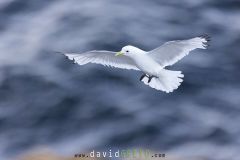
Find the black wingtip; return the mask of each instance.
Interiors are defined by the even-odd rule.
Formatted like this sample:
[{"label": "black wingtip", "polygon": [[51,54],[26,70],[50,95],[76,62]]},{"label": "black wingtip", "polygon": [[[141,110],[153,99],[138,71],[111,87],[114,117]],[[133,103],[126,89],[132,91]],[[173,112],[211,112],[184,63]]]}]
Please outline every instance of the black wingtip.
[{"label": "black wingtip", "polygon": [[207,34],[204,34],[198,37],[205,39],[207,42],[211,41],[211,37]]},{"label": "black wingtip", "polygon": [[211,41],[211,37],[207,34],[204,34],[200,36],[198,36],[206,41],[207,42],[202,42],[204,47],[206,48],[210,46],[209,42]]}]

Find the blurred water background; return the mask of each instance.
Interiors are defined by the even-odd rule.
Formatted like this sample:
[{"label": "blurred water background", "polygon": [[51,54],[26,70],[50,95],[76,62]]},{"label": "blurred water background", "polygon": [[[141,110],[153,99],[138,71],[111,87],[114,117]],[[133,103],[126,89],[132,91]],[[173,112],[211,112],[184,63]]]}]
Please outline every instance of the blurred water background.
[{"label": "blurred water background", "polygon": [[[0,158],[7,160],[38,148],[47,148],[58,154],[72,156],[77,153],[94,149],[105,150],[112,148],[147,148],[157,152],[163,152],[181,159],[192,157],[208,160],[238,160],[240,147],[240,35],[240,0],[172,0],[166,1],[160,0],[53,0],[0,0]],[[211,45],[208,50],[196,50],[170,69],[182,70],[185,75],[183,84],[175,92],[168,94],[150,88],[139,81],[140,73],[138,72],[107,68],[97,65],[78,66],[53,51],[82,52],[95,49],[100,49],[118,51],[125,45],[131,44],[146,50],[150,50],[169,40],[186,39],[208,33],[212,38]]]}]

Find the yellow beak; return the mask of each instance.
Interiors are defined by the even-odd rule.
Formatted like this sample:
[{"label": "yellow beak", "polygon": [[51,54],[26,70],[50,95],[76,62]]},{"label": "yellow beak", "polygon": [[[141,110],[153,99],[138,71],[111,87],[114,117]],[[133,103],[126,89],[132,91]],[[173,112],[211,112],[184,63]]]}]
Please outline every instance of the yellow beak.
[{"label": "yellow beak", "polygon": [[116,56],[120,56],[125,55],[121,52],[118,52],[114,55]]}]

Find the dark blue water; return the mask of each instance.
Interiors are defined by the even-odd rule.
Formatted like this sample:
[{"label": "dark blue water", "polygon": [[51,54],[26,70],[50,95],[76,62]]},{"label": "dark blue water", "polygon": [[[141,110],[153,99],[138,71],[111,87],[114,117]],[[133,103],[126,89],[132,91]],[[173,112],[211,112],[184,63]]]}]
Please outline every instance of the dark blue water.
[{"label": "dark blue water", "polygon": [[[196,1],[188,0],[181,1],[175,0],[168,1],[154,0],[123,0],[119,1],[107,0],[60,0],[56,1],[38,0],[1,0],[0,5],[0,157],[7,159],[41,148],[46,148],[60,154],[71,156],[75,153],[96,149],[103,150],[111,148],[147,148],[157,152],[164,152],[168,155],[178,158],[216,160],[238,160],[240,145],[240,76],[240,4],[239,0],[200,0]],[[183,84],[175,92],[168,94],[150,88],[138,81],[141,73],[117,69],[106,68],[99,65],[78,66],[53,51],[83,52],[94,49],[101,49],[118,51],[125,45],[131,44],[146,50],[150,50],[169,40],[184,39],[195,37],[207,32],[212,38],[211,45],[208,50],[196,50],[170,69],[182,70],[185,75]]]}]

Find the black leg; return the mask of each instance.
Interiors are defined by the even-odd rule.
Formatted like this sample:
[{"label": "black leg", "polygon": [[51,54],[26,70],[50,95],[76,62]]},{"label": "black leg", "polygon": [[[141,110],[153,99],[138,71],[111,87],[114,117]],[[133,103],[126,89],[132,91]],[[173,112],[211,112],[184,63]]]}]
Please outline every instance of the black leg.
[{"label": "black leg", "polygon": [[148,79],[149,77],[148,82],[149,83],[150,83],[153,77],[154,78],[159,78],[156,76],[149,76]]},{"label": "black leg", "polygon": [[148,80],[148,83],[150,83],[153,77],[154,76],[150,76]]},{"label": "black leg", "polygon": [[142,80],[146,75],[147,74],[143,74],[140,78],[140,81],[142,81]]}]

